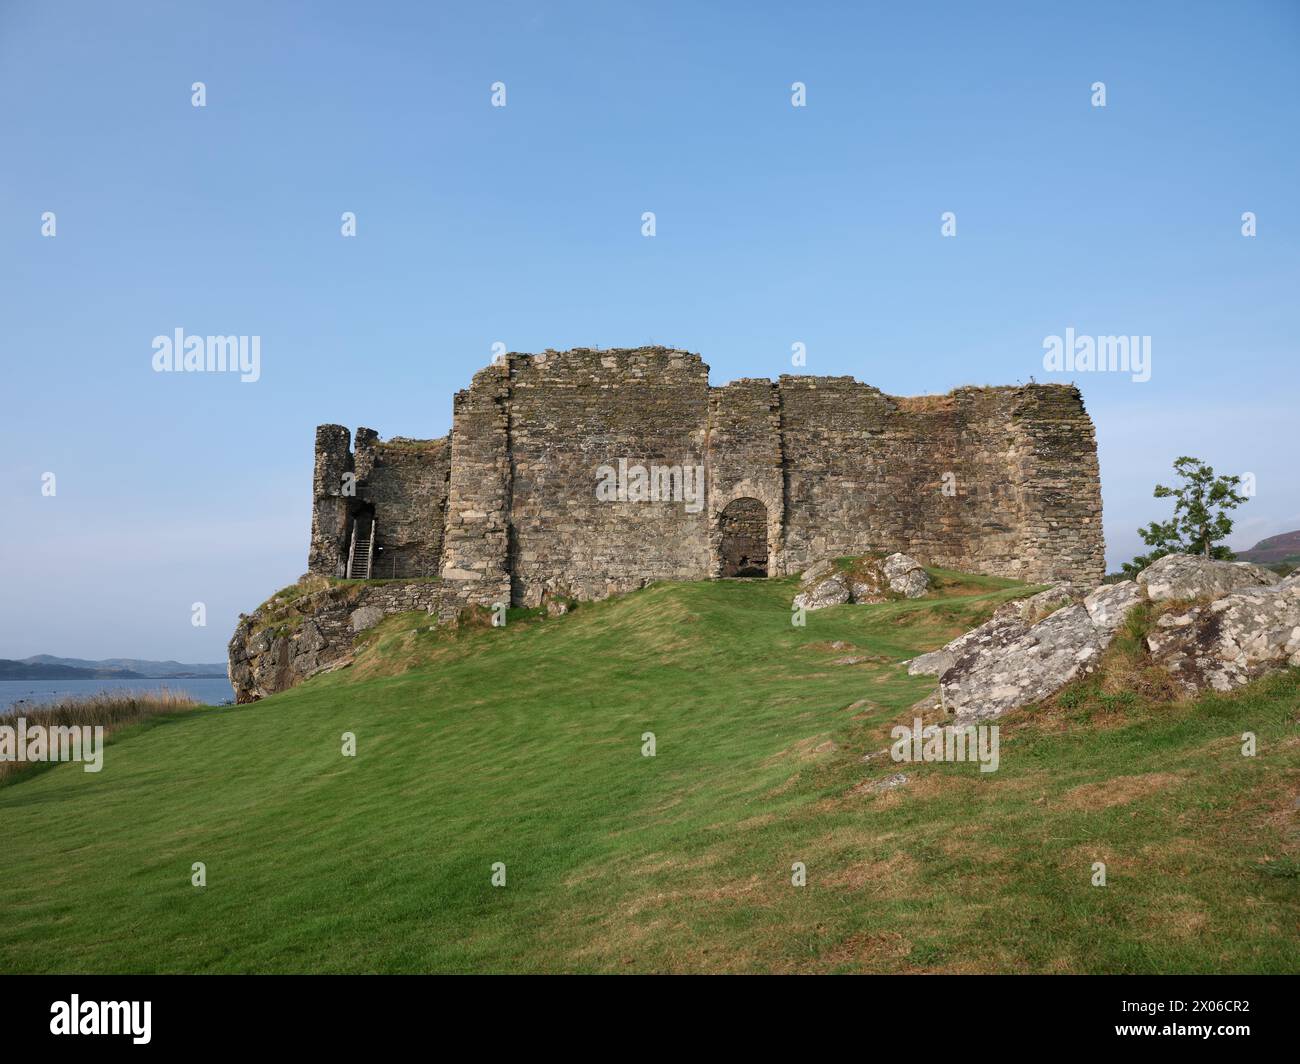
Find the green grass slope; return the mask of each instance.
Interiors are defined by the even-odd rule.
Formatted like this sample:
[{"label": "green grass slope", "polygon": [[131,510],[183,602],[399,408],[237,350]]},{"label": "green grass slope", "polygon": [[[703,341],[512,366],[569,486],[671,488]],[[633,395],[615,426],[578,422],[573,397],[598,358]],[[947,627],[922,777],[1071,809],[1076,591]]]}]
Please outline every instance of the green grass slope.
[{"label": "green grass slope", "polygon": [[[1078,701],[1004,719],[1000,771],[981,775],[976,764],[900,766],[877,754],[932,681],[908,677],[896,662],[946,641],[1022,590],[1002,581],[945,575],[927,600],[824,609],[791,626],[792,580],[661,585],[543,621],[517,613],[506,628],[430,632],[419,615],[388,619],[353,667],[254,705],[196,710],[115,735],[98,775],[64,764],[0,788],[0,972],[698,971],[1300,971],[1296,801],[1300,672],[1286,673],[1237,696],[1150,706],[1135,698]],[[1258,735],[1258,757],[1241,756],[1242,732]],[[1107,863],[1108,885],[1090,886],[1093,861]],[[356,733],[358,757],[341,757],[342,733]],[[888,791],[872,785],[901,770],[909,782]],[[191,886],[191,864],[206,863],[207,887]],[[807,886],[791,885],[792,863],[807,865]],[[641,756],[644,732],[656,734],[657,757]],[[494,862],[506,864],[506,886],[490,884]]]}]

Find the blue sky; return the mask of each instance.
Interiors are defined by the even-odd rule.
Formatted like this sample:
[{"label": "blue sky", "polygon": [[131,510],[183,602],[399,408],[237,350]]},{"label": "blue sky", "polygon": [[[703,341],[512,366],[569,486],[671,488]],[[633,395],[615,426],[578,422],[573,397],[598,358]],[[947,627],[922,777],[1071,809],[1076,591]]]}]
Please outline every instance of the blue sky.
[{"label": "blue sky", "polygon": [[[663,343],[702,353],[715,382],[790,372],[791,343],[807,344],[807,373],[852,375],[897,395],[1051,378],[1041,367],[1046,335],[1150,335],[1152,380],[1097,373],[1076,376],[1098,428],[1110,567],[1140,548],[1135,527],[1167,512],[1150,490],[1184,452],[1257,478],[1258,495],[1241,510],[1234,547],[1300,526],[1300,492],[1294,472],[1300,251],[1300,5],[1290,3],[558,4],[0,3],[0,339],[5,380],[0,658],[40,653],[220,660],[236,617],[306,569],[313,426],[327,421],[426,438],[448,430],[452,398],[501,340],[512,350]],[[180,327],[188,333],[260,335],[262,379],[153,373],[151,339]],[[341,212],[357,212],[358,237],[340,237]],[[641,212],[656,212],[657,236],[641,237]],[[807,84],[807,107],[790,106],[792,82]],[[957,237],[940,236],[942,212],[957,214]],[[1242,212],[1256,212],[1258,236],[1241,236]],[[57,496],[41,497],[41,473],[57,474]],[[207,604],[207,627],[190,624],[192,602]],[[489,105],[495,81],[507,84],[507,107]],[[1107,107],[1090,106],[1093,82],[1105,82]],[[57,236],[40,235],[44,211],[56,212]],[[206,83],[207,107],[191,106],[193,82]]]}]

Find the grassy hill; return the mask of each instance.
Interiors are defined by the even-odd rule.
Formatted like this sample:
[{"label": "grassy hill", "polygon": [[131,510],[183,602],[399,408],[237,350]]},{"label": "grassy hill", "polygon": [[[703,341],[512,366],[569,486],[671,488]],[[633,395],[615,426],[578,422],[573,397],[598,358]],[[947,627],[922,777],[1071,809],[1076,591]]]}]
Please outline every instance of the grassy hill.
[{"label": "grassy hill", "polygon": [[[429,630],[422,615],[388,618],[353,666],[257,704],[190,711],[116,734],[98,776],[64,764],[0,787],[0,971],[868,971],[1299,971],[1296,804],[1298,669],[1237,695],[1160,706],[1097,691],[1004,719],[1000,771],[981,775],[976,764],[901,766],[875,753],[933,681],[908,677],[896,662],[942,643],[1025,590],[1004,581],[942,574],[931,598],[811,612],[803,629],[789,623],[793,580],[660,585],[546,621],[518,610],[504,629]],[[1258,757],[1240,756],[1242,731],[1258,734]],[[1093,861],[1107,862],[1108,886],[1090,886]],[[355,732],[359,756],[341,757],[341,733]],[[190,886],[194,861],[206,862],[207,887]],[[490,886],[492,863],[506,863],[507,886]],[[794,861],[807,865],[807,886],[790,885]],[[640,754],[645,731],[656,733],[657,757]],[[874,786],[902,770],[910,779],[892,790]]]}]

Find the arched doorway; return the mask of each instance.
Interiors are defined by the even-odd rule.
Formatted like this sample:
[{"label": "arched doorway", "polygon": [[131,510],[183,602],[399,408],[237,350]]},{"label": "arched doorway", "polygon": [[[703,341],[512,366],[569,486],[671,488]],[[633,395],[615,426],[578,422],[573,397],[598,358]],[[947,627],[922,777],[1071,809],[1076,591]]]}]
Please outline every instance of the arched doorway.
[{"label": "arched doorway", "polygon": [[756,498],[735,499],[723,510],[719,520],[721,577],[766,577],[768,572],[767,513],[765,505]]}]

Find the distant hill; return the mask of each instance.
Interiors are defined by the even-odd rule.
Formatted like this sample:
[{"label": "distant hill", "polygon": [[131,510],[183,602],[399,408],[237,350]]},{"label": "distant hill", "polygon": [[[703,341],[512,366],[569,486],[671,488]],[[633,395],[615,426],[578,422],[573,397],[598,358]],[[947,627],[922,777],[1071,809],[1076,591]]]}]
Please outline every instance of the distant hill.
[{"label": "distant hill", "polygon": [[146,679],[143,674],[125,669],[101,668],[85,668],[68,665],[37,662],[29,660],[19,661],[7,659],[0,659],[0,679],[38,680],[45,679]]},{"label": "distant hill", "polygon": [[1237,559],[1263,565],[1276,565],[1281,564],[1300,565],[1300,529],[1270,537],[1262,540],[1249,550],[1236,552]]},{"label": "distant hill", "polygon": [[[225,678],[227,674],[226,663],[203,663],[191,664],[174,661],[158,661],[146,659],[110,659],[94,660],[60,657],[41,654],[22,659],[20,664],[68,667],[95,673],[97,679],[106,676],[131,679],[138,678]],[[49,678],[71,677],[72,674],[60,674],[48,673]]]}]

